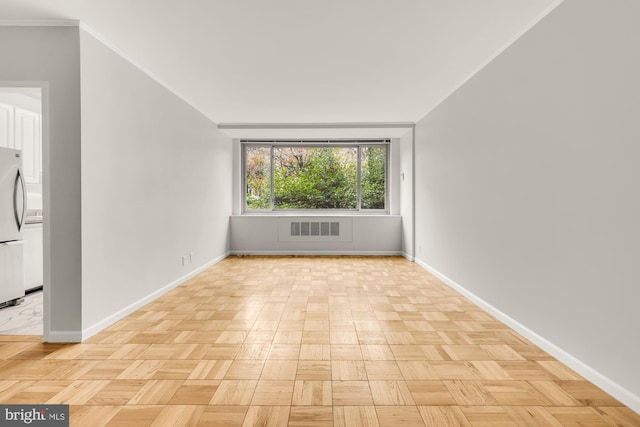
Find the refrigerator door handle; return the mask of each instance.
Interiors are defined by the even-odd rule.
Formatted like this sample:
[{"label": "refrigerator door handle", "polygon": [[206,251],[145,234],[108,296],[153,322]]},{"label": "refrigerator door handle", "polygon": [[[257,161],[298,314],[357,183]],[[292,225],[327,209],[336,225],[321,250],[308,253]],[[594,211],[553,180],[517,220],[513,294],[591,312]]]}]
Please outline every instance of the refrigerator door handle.
[{"label": "refrigerator door handle", "polygon": [[[15,182],[14,193],[14,209],[15,217],[19,232],[21,231],[25,218],[27,207],[27,199],[26,186],[24,178],[22,172],[19,167],[18,170]],[[23,203],[21,216],[18,213],[18,183],[20,180],[22,192],[22,199]]]}]

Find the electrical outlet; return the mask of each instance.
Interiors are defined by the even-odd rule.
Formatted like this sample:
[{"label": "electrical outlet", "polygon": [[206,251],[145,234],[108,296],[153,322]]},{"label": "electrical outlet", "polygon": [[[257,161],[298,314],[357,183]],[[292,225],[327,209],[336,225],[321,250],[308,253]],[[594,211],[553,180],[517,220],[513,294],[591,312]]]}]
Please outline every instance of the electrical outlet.
[{"label": "electrical outlet", "polygon": [[186,256],[182,256],[182,266],[184,267],[186,263]]},{"label": "electrical outlet", "polygon": [[418,252],[421,253],[421,246],[418,246]]}]

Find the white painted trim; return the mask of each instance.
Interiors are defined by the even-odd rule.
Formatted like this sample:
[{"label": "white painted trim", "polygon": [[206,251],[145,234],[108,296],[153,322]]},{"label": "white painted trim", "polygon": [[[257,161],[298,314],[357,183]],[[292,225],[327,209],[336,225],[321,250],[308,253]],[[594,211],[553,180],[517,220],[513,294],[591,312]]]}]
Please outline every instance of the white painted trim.
[{"label": "white painted trim", "polygon": [[333,220],[343,218],[397,218],[403,216],[398,214],[382,214],[378,212],[369,213],[365,211],[341,212],[332,212],[329,210],[313,210],[311,209],[307,211],[302,210],[296,211],[292,210],[286,211],[260,211],[253,213],[233,214],[229,217],[238,218],[282,218],[293,219],[299,217],[309,221],[308,217]]},{"label": "white painted trim", "polygon": [[412,256],[408,253],[404,251],[403,251],[401,255],[406,259],[411,262],[413,262],[415,261],[415,257]]},{"label": "white painted trim", "polygon": [[218,124],[218,128],[222,130],[227,129],[256,129],[260,130],[267,129],[380,129],[388,128],[393,129],[415,129],[415,124],[411,122],[349,122],[338,122],[336,123],[222,123]]},{"label": "white painted trim", "polygon": [[82,331],[49,331],[48,336],[45,342],[52,343],[78,343],[82,341]]},{"label": "white painted trim", "polygon": [[418,123],[434,110],[447,99],[463,86],[472,78],[513,44],[564,1],[565,0],[555,0],[546,8],[526,25],[513,37],[493,54],[484,61],[476,68],[472,72],[450,91],[443,96],[439,102],[438,102],[417,120],[416,123]]},{"label": "white painted trim", "polygon": [[117,312],[87,328],[83,329],[81,339],[83,341],[87,339],[130,314],[150,302],[182,284],[191,278],[228,257],[231,253],[225,252],[224,254],[212,260],[150,294],[131,304]]},{"label": "white painted trim", "polygon": [[79,24],[79,28],[89,34],[114,52],[157,83],[166,89],[181,100],[215,124],[215,121],[204,112],[197,106],[184,97],[177,91],[145,67],[132,58],[101,35],[90,27],[85,23],[81,21]]},{"label": "white painted trim", "polygon": [[231,251],[231,255],[240,256],[249,256],[253,255],[262,256],[402,256],[402,251],[297,251],[289,250],[287,251]]},{"label": "white painted trim", "polygon": [[[57,339],[56,334],[63,334],[61,336],[74,337],[75,332],[55,332],[54,337],[50,339],[51,310],[50,285],[51,281],[50,240],[50,227],[49,222],[50,202],[49,191],[49,120],[50,116],[49,107],[49,82],[45,81],[0,81],[0,87],[5,88],[41,88],[41,111],[42,123],[41,136],[42,148],[41,159],[43,171],[43,314],[43,342],[67,342],[63,337],[61,341],[54,341],[51,339]],[[70,342],[77,342],[72,340]]]},{"label": "white painted trim", "polygon": [[30,26],[51,27],[56,26],[61,27],[65,26],[72,27],[77,27],[80,25],[80,21],[76,20],[8,20],[0,20],[0,26]]},{"label": "white painted trim", "polygon": [[502,322],[584,377],[636,412],[640,414],[640,397],[620,385],[548,340],[511,317],[435,269],[422,260],[416,258],[415,262],[452,288],[464,296],[476,305]]}]

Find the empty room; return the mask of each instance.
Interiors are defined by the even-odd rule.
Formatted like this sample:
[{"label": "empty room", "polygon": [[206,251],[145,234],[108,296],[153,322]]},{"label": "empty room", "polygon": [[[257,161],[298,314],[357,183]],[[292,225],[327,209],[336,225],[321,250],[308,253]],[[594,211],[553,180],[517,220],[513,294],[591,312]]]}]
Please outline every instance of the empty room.
[{"label": "empty room", "polygon": [[0,403],[0,425],[139,426],[578,426],[640,426],[640,288],[635,265],[640,258],[640,167],[640,25],[640,2],[633,0],[372,0],[158,1],[0,0]]}]

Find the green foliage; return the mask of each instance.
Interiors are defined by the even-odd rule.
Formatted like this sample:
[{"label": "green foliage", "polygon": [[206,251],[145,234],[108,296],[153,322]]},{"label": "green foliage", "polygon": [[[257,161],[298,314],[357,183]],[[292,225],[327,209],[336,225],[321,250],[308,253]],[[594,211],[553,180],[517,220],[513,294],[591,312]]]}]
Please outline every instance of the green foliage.
[{"label": "green foliage", "polygon": [[270,159],[270,147],[246,147],[246,173],[245,180],[247,192],[246,195],[246,205],[248,209],[270,209],[271,185],[270,170],[271,166]]},{"label": "green foliage", "polygon": [[385,147],[375,146],[362,147],[361,160],[361,209],[385,209],[385,189],[386,169],[385,165],[386,151]]},{"label": "green foliage", "polygon": [[[357,147],[280,147],[276,146],[273,153],[274,201],[274,209],[316,209],[353,210],[357,208]],[[380,146],[361,146],[361,209],[385,209],[386,147]],[[271,185],[271,147],[247,147],[245,152],[247,197],[246,204],[247,209],[270,209]]]},{"label": "green foliage", "polygon": [[[278,148],[279,153],[275,156],[277,163],[274,172],[274,192],[276,209],[355,209],[357,201],[356,180],[357,155],[354,148],[336,148],[321,147],[300,149]],[[295,156],[293,150],[304,150],[301,155]],[[298,161],[292,162],[289,157],[293,157]]]}]

